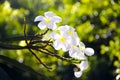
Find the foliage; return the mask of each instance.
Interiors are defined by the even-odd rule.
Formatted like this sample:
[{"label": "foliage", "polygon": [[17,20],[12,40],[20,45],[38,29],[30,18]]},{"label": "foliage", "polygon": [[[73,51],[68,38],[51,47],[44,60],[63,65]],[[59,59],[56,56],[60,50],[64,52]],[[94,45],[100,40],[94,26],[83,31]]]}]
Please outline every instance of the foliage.
[{"label": "foliage", "polygon": [[[116,75],[120,73],[120,45],[120,36],[119,38],[120,32],[120,25],[119,23],[120,19],[119,14],[120,16],[120,1],[118,0],[34,0],[36,1],[30,0],[11,0],[10,2],[6,1],[0,4],[0,17],[1,15],[0,22],[0,41],[1,43],[3,38],[4,39],[10,37],[21,35],[23,35],[23,26],[24,22],[23,20],[25,16],[27,18],[27,22],[28,30],[27,28],[28,34],[42,33],[41,32],[37,27],[34,26],[36,25],[33,21],[36,15],[40,14],[40,15],[44,13],[46,11],[52,11],[58,15],[62,17],[63,21],[64,22],[59,24],[68,24],[75,27],[78,34],[81,40],[82,41],[86,44],[91,47],[95,50],[95,54],[93,57],[89,58],[89,65],[90,63],[89,69],[84,72],[85,74],[77,80],[111,80],[115,79]],[[39,65],[35,58],[26,50],[4,50],[0,49],[0,54],[3,55],[9,56],[10,58],[15,59],[33,68],[38,72],[42,70],[49,77],[54,80],[64,80],[68,79],[69,80],[73,80],[74,78],[72,69],[75,67],[63,61],[59,61],[58,59],[45,55],[39,54],[40,58],[46,63],[52,66],[54,70],[53,71],[49,71]],[[22,45],[21,41],[13,41],[6,40],[2,41],[5,42],[14,44],[18,44]],[[65,56],[62,51],[58,51],[59,54]]]}]

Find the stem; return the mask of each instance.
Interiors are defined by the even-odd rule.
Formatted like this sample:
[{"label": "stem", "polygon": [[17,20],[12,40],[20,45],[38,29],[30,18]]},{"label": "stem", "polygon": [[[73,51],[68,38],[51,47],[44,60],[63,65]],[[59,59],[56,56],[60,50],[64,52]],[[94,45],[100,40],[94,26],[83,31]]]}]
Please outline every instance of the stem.
[{"label": "stem", "polygon": [[34,40],[35,37],[39,37],[42,38],[44,34],[45,35],[49,30],[48,28],[44,33],[40,34],[36,34],[35,36],[31,37],[30,42],[31,44],[32,40]]},{"label": "stem", "polygon": [[32,41],[30,44],[42,43],[48,44],[53,42],[51,41],[52,42],[45,40],[47,41],[43,41],[40,40],[36,41]]},{"label": "stem", "polygon": [[52,69],[49,67],[41,61],[39,57],[29,48],[29,50],[35,57],[39,62],[40,63],[45,67],[48,69]]},{"label": "stem", "polygon": [[[56,57],[58,59],[60,59],[66,61],[71,61],[71,59],[70,58],[66,58],[58,55],[52,52],[47,49],[43,48],[43,51],[42,49],[38,49],[36,50],[45,54],[49,54],[48,55]],[[45,50],[45,51],[44,52],[44,50]],[[46,53],[46,51],[47,51],[47,52]]]}]

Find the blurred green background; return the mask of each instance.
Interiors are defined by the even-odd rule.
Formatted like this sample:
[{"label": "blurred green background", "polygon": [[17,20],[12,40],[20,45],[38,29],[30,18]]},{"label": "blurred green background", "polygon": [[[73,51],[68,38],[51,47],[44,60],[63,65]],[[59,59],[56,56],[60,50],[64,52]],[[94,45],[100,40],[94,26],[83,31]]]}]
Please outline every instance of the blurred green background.
[{"label": "blurred green background", "polygon": [[[95,50],[95,55],[91,57],[88,57],[89,61],[89,68],[83,72],[83,75],[79,78],[78,79],[74,77],[74,75],[73,70],[74,66],[63,61],[57,59],[53,57],[47,55],[39,54],[40,59],[45,63],[52,67],[53,69],[54,70],[50,71],[39,64],[38,62],[31,53],[26,50],[5,50],[1,48],[0,49],[0,55],[4,55],[8,57],[26,65],[30,67],[39,73],[42,73],[46,76],[42,76],[40,77],[44,77],[45,80],[48,78],[51,80],[115,80],[116,74],[120,74],[120,0],[7,0],[0,0],[0,43],[5,43],[10,44],[8,43],[23,45],[21,44],[25,44],[21,41],[16,40],[8,41],[10,40],[3,41],[4,38],[6,38],[18,36],[22,36],[24,33],[23,34],[24,17],[26,17],[27,23],[27,31],[29,35],[32,35],[37,33],[41,30],[38,28],[36,23],[34,23],[34,18],[39,15],[43,15],[45,11],[53,11],[56,15],[60,16],[64,20],[58,25],[69,25],[75,27],[81,41],[85,43],[86,46],[91,47]],[[61,55],[61,52],[60,51],[57,53]],[[34,80],[38,80],[35,78],[31,79]],[[64,53],[65,55],[68,53]],[[62,54],[64,57],[63,53]]]}]

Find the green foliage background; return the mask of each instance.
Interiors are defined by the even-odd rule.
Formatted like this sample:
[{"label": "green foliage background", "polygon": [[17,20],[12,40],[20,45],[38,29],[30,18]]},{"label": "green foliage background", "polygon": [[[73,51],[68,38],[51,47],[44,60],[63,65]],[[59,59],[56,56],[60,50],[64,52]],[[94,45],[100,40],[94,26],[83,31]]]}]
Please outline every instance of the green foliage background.
[{"label": "green foliage background", "polygon": [[[28,34],[35,34],[41,32],[38,28],[36,23],[33,22],[35,17],[38,15],[42,15],[47,11],[53,11],[55,14],[60,16],[64,20],[58,25],[69,25],[75,27],[78,34],[80,38],[80,40],[84,42],[86,46],[91,47],[95,50],[95,55],[91,57],[89,57],[89,68],[83,73],[82,77],[78,78],[79,79],[74,78],[73,71],[74,66],[50,56],[46,55],[41,54],[43,53],[38,54],[44,63],[45,63],[52,67],[53,69],[54,70],[50,71],[40,65],[34,57],[34,56],[29,53],[28,50],[6,50],[0,49],[0,55],[4,55],[23,63],[31,67],[38,72],[43,73],[51,79],[49,80],[102,80],[114,80],[117,74],[120,74],[120,1],[118,0],[9,0],[7,1],[0,1],[0,40],[11,37],[24,35],[23,34],[23,30],[24,18],[25,16],[27,20],[27,30]],[[23,44],[25,43],[20,43],[20,41],[16,41],[12,40],[13,41],[6,40],[8,41],[0,41],[2,42],[16,44]],[[57,53],[64,56],[68,53],[64,53],[64,54],[60,51]]]}]

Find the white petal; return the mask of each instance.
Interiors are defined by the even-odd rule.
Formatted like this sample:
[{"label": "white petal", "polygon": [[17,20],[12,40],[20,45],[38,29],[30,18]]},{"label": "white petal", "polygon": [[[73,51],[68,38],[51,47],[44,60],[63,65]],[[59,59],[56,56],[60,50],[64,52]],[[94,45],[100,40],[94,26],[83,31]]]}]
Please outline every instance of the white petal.
[{"label": "white petal", "polygon": [[68,50],[64,44],[62,47],[61,47],[64,52],[68,51]]},{"label": "white petal", "polygon": [[54,30],[56,29],[56,24],[52,22],[46,26],[49,27],[47,28]]},{"label": "white petal", "polygon": [[57,29],[61,31],[66,30],[65,27],[66,26],[61,26]]},{"label": "white petal", "polygon": [[38,25],[38,27],[42,30],[46,28],[46,26],[44,22],[40,22]]},{"label": "white petal", "polygon": [[80,70],[82,71],[88,68],[88,61],[82,61],[79,66]]},{"label": "white petal", "polygon": [[71,47],[71,49],[69,51],[69,56],[73,58],[79,59],[80,60],[84,60],[85,59],[86,61],[86,57],[82,51],[81,52],[77,46],[75,46]]},{"label": "white petal", "polygon": [[83,42],[80,42],[79,44],[80,50],[84,50],[85,48],[85,46]]},{"label": "white petal", "polygon": [[62,50],[65,51],[65,52],[69,50],[69,44],[65,43],[65,45],[63,42]]},{"label": "white petal", "polygon": [[50,35],[50,36],[52,39],[56,39],[56,34],[57,36],[56,32],[52,32]]},{"label": "white petal", "polygon": [[57,41],[56,40],[53,44],[53,47],[57,50],[61,49],[61,46],[59,42]]},{"label": "white petal", "polygon": [[57,40],[59,39],[60,35],[59,36],[56,32],[52,32],[50,35],[51,38]]},{"label": "white petal", "polygon": [[70,56],[76,59],[80,58],[78,57],[78,53],[76,52]]},{"label": "white petal", "polygon": [[45,17],[53,17],[54,16],[53,12],[46,12],[44,13]]},{"label": "white petal", "polygon": [[91,48],[86,48],[85,50],[85,54],[88,56],[92,56],[94,54],[94,50]]},{"label": "white petal", "polygon": [[82,51],[81,51],[79,52],[78,53],[77,58],[80,60],[84,60],[85,59],[86,61],[86,57]]},{"label": "white petal", "polygon": [[54,16],[52,19],[53,21],[57,23],[62,21],[61,17],[57,16]]},{"label": "white petal", "polygon": [[79,38],[74,36],[75,37],[71,36],[70,37],[69,41],[72,42],[69,44],[73,45],[78,46],[79,42]]},{"label": "white petal", "polygon": [[34,20],[34,22],[41,21],[42,21],[44,17],[42,16],[37,16]]},{"label": "white petal", "polygon": [[72,46],[69,51],[69,56],[73,58],[77,58],[78,56],[78,47],[76,46]]},{"label": "white petal", "polygon": [[82,73],[82,71],[78,71],[80,72],[74,72],[75,77],[77,78],[81,77]]},{"label": "white petal", "polygon": [[71,26],[66,25],[64,26],[60,26],[58,29],[61,31],[68,31],[70,27]]},{"label": "white petal", "polygon": [[80,39],[75,31],[74,37],[75,35],[76,45],[79,45],[80,41]]},{"label": "white petal", "polygon": [[74,46],[70,48],[72,49],[69,50],[69,56],[74,58],[75,53],[75,49],[72,48],[77,46]]},{"label": "white petal", "polygon": [[78,56],[78,47],[77,46],[73,46],[69,51],[69,55],[74,58],[77,58]]}]

